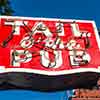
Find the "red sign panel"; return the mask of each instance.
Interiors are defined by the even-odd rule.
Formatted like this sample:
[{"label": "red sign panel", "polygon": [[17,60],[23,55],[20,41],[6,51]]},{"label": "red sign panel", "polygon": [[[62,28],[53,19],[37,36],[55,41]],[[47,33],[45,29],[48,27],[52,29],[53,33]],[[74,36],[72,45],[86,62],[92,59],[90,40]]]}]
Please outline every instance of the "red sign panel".
[{"label": "red sign panel", "polygon": [[100,42],[97,30],[94,21],[75,20],[57,19],[40,18],[36,18],[16,17],[11,17],[1,16],[0,19],[0,73],[9,72],[26,72],[38,74],[48,75],[52,76],[53,75],[60,75],[71,74],[79,72],[89,72],[87,71],[94,72],[100,72],[100,60],[99,62],[100,54]]}]

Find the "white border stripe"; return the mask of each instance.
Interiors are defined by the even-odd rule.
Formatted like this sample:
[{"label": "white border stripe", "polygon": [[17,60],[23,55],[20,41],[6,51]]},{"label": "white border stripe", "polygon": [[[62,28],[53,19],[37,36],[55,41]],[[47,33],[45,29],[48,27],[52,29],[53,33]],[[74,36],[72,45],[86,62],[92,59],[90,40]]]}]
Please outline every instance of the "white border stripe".
[{"label": "white border stripe", "polygon": [[74,22],[72,21],[80,22],[91,23],[93,21],[91,20],[83,20],[69,19],[62,19],[58,18],[60,19],[54,18],[49,18],[35,17],[27,17],[13,16],[0,16],[0,18],[4,18],[9,19],[9,18],[16,19],[29,20],[39,20],[52,21],[60,21],[67,22],[65,21],[70,22]]},{"label": "white border stripe", "polygon": [[97,42],[99,49],[100,51],[100,40],[99,35],[95,22],[94,21],[92,22],[93,24],[94,29]]},{"label": "white border stripe", "polygon": [[[29,73],[38,74],[51,76],[64,75],[72,74],[86,72],[94,72],[99,74],[100,73],[100,69],[92,68],[81,68],[68,70],[56,71],[47,71],[39,70],[24,68],[6,68],[2,70],[0,70],[0,73],[4,73],[13,72],[22,72],[26,73],[24,72]],[[2,67],[2,66],[1,65],[1,67]]]}]

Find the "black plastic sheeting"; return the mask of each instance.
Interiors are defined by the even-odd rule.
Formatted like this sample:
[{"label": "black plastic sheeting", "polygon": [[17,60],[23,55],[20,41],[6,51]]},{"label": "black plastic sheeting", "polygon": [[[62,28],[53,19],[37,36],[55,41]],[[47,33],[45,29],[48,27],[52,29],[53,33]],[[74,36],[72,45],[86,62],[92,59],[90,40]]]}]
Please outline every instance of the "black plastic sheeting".
[{"label": "black plastic sheeting", "polygon": [[66,75],[52,76],[42,75],[29,73],[15,72],[13,73],[8,73],[0,74],[0,90],[11,89],[25,89],[30,90],[47,91],[51,91],[64,90],[68,89],[85,88],[91,88],[91,87],[96,85],[97,81],[100,76],[100,74],[92,72],[77,73],[73,74]]}]

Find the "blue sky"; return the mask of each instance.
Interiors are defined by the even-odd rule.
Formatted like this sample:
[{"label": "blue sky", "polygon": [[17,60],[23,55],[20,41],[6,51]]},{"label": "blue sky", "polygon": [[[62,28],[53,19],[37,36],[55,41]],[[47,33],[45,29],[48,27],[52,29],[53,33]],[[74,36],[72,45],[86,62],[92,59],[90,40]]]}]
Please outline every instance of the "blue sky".
[{"label": "blue sky", "polygon": [[66,91],[54,92],[49,93],[45,92],[30,91],[28,90],[6,90],[4,91],[0,91],[0,100],[66,100]]},{"label": "blue sky", "polygon": [[[15,12],[14,15],[16,16],[39,17],[57,18],[75,19],[82,19],[91,20],[95,20],[98,28],[100,27],[100,15],[99,11],[100,7],[100,0],[9,0],[11,1],[11,5],[13,8]],[[66,100],[65,97],[66,91],[54,92],[48,93],[32,91],[23,91],[25,90],[17,91],[19,90],[15,91],[16,90],[12,91],[11,90],[9,91],[0,91],[0,99],[3,100],[8,100],[6,99],[15,100],[22,100],[20,99],[27,100]]]},{"label": "blue sky", "polygon": [[15,14],[13,15],[20,16],[25,16],[38,17],[42,17],[59,18],[76,19],[84,19],[91,20],[91,19],[96,21],[97,26],[100,27],[100,18],[99,20],[100,15],[99,11],[100,7],[100,0],[9,0],[12,2],[12,6],[14,9],[15,10]]}]

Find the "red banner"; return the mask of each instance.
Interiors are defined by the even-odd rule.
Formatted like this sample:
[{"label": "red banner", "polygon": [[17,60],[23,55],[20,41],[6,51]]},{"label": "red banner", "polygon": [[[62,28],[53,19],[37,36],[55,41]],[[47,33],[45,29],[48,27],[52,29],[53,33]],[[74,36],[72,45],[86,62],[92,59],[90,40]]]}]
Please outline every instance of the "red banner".
[{"label": "red banner", "polygon": [[61,75],[77,73],[82,72],[95,72],[99,73],[100,71],[100,60],[99,62],[100,54],[100,40],[99,38],[97,29],[94,21],[82,20],[75,20],[59,19],[39,18],[35,18],[17,17],[13,17],[1,16],[0,19],[0,73],[9,72],[26,72],[38,74],[49,75]]}]

